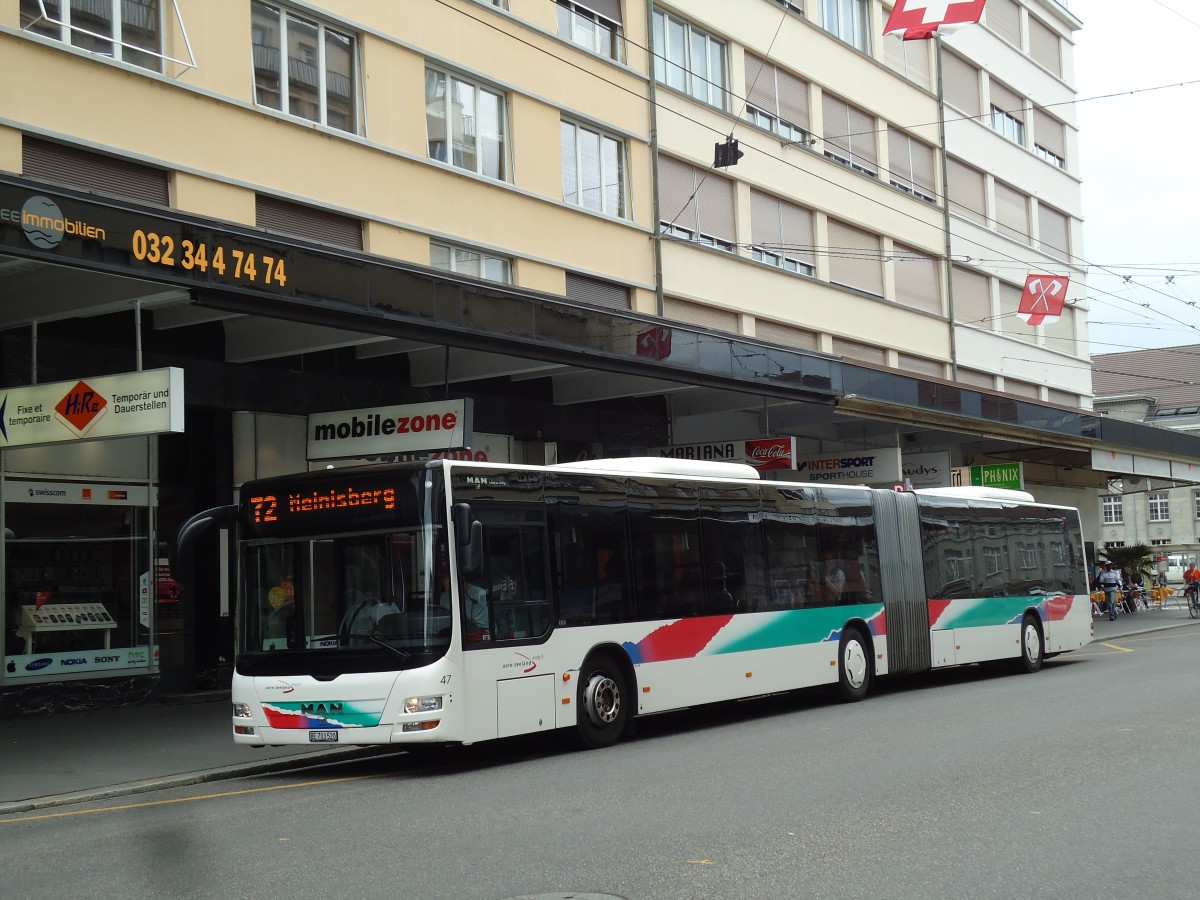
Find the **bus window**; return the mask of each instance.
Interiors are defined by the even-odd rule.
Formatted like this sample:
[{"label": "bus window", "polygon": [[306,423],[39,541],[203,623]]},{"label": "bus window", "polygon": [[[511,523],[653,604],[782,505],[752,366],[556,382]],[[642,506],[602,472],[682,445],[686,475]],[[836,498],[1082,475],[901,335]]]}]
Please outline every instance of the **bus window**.
[{"label": "bus window", "polygon": [[657,481],[630,486],[629,507],[630,534],[636,603],[636,618],[643,620],[687,617],[704,614],[705,605],[701,547],[696,489],[689,486]]},{"label": "bus window", "polygon": [[625,490],[622,480],[608,477],[570,475],[547,479],[547,494],[555,495],[547,507],[551,539],[553,575],[557,600],[557,625],[576,626],[626,621],[630,615],[631,598]]},{"label": "bus window", "polygon": [[523,521],[519,513],[498,522],[483,521],[483,557],[478,572],[463,573],[462,587],[466,643],[473,644],[501,640],[528,640],[543,637],[551,627],[550,603],[546,593],[546,571],[544,547],[545,529],[539,524]]},{"label": "bus window", "polygon": [[704,545],[703,561],[707,611],[711,614],[743,612],[767,608],[768,582],[759,497],[757,485],[726,488],[702,488],[700,496],[701,533]]}]

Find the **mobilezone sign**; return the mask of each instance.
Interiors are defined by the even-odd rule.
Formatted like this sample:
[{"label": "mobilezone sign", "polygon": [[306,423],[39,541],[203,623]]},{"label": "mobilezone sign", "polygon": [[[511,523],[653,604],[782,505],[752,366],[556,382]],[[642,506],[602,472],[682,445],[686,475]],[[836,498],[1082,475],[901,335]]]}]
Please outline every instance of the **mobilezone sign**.
[{"label": "mobilezone sign", "polygon": [[58,443],[94,439],[184,431],[184,386],[182,369],[169,367],[160,369],[13,388],[0,390],[0,448]]},{"label": "mobilezone sign", "polygon": [[310,414],[307,424],[307,459],[312,460],[365,458],[411,452],[447,450],[469,447],[473,437],[473,401],[468,398],[395,407],[371,408]]}]

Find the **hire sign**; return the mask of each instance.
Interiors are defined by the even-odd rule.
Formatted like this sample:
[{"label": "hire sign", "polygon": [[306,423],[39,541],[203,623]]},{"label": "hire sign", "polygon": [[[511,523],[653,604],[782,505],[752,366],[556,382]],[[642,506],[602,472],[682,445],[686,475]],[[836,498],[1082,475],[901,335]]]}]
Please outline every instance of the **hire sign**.
[{"label": "hire sign", "polygon": [[91,377],[62,382],[11,388],[0,391],[0,448],[48,444],[94,439],[184,431],[184,390],[182,369],[171,367],[116,375]]}]

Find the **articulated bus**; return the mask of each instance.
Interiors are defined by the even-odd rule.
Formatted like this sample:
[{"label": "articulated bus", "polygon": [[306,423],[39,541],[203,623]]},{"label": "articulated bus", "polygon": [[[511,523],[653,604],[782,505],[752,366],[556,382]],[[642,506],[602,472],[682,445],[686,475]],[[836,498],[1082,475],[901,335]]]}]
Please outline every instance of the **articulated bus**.
[{"label": "articulated bus", "polygon": [[259,480],[243,485],[240,504],[200,513],[177,535],[176,558],[187,558],[198,534],[212,522],[236,523],[238,549],[237,652],[232,688],[234,741],[245,744],[461,744],[558,729],[571,730],[585,747],[604,747],[617,741],[636,716],[829,684],[846,700],[862,699],[877,677],[1004,659],[1018,670],[1036,672],[1046,658],[1087,644],[1092,631],[1080,518],[1074,509],[1035,504],[1029,494],[972,488],[907,492],[760,480],[754,468],[740,464],[637,458],[544,466],[439,461],[327,470]]}]

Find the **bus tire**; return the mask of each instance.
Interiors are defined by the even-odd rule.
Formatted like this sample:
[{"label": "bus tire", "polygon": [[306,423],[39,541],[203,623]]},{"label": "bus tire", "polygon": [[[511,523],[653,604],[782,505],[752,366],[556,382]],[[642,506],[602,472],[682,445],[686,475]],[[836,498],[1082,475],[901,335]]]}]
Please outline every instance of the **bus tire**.
[{"label": "bus tire", "polygon": [[620,739],[628,720],[631,697],[621,668],[609,654],[597,654],[589,658],[581,668],[577,696],[577,716],[576,733],[580,744],[587,749],[597,749],[613,745]]},{"label": "bus tire", "polygon": [[1044,637],[1039,619],[1033,613],[1026,613],[1022,621],[1020,640],[1020,670],[1027,673],[1035,673],[1041,669],[1045,656]]},{"label": "bus tire", "polygon": [[838,668],[839,675],[838,690],[839,698],[845,702],[856,702],[864,699],[869,690],[872,676],[872,660],[870,643],[859,628],[851,626],[844,629],[840,640]]}]

